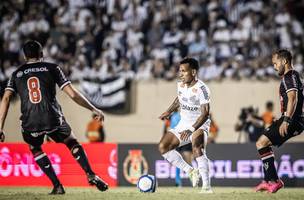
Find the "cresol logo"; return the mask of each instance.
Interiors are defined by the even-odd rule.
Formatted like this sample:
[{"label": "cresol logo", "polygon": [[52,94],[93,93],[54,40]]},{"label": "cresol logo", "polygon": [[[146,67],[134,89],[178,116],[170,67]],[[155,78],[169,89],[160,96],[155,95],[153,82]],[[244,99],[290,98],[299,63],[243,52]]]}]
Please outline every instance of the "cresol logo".
[{"label": "cresol logo", "polygon": [[[35,162],[33,157],[31,153],[15,153],[8,148],[9,147],[3,146],[5,147],[0,148],[0,177],[6,177],[13,176],[18,177],[23,176],[28,177],[30,176],[39,177],[43,175],[43,172]],[[54,153],[50,153],[52,154],[48,154],[48,156],[51,162],[56,174],[59,175],[61,174],[60,163],[61,163],[61,159],[59,155]]]}]

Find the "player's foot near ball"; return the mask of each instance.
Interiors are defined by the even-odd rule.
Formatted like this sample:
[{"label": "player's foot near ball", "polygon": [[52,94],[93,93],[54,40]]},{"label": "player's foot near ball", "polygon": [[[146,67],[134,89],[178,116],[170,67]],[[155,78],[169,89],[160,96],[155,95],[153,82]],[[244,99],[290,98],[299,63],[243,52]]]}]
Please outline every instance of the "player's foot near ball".
[{"label": "player's foot near ball", "polygon": [[108,184],[104,182],[101,178],[96,175],[88,175],[88,181],[90,185],[94,185],[96,186],[98,190],[102,191],[106,191],[108,188]]},{"label": "player's foot near ball", "polygon": [[254,188],[255,193],[256,192],[260,192],[268,190],[268,182],[264,180]]},{"label": "player's foot near ball", "polygon": [[201,191],[198,193],[207,194],[212,194],[213,193],[213,189],[212,191],[211,187],[202,187]]},{"label": "player's foot near ball", "polygon": [[193,169],[189,174],[189,178],[192,183],[192,187],[198,187],[199,182],[200,178],[199,170],[197,169]]},{"label": "player's foot near ball", "polygon": [[270,182],[268,183],[268,187],[267,189],[268,193],[275,193],[279,190],[284,187],[284,182],[280,179],[275,182]]},{"label": "player's foot near ball", "polygon": [[65,194],[65,192],[64,188],[62,184],[58,184],[60,185],[54,186],[53,190],[48,194],[50,195],[61,195]]}]

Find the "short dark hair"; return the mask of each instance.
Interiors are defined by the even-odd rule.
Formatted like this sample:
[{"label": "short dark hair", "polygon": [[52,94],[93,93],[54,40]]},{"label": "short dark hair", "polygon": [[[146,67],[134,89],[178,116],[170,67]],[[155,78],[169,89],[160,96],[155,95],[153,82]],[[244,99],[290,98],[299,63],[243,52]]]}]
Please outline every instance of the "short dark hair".
[{"label": "short dark hair", "polygon": [[266,104],[266,108],[273,108],[273,102],[271,101],[267,101]]},{"label": "short dark hair", "polygon": [[189,64],[189,67],[192,69],[198,70],[199,68],[199,64],[197,60],[193,58],[187,57],[183,59],[180,63],[181,64]]},{"label": "short dark hair", "polygon": [[29,40],[31,41],[27,41],[23,46],[23,51],[26,58],[40,58],[42,55],[42,46],[39,42],[34,40]]},{"label": "short dark hair", "polygon": [[281,49],[274,51],[272,55],[272,56],[276,55],[279,59],[286,59],[288,63],[290,63],[291,65],[292,61],[292,55],[290,51],[286,49]]}]

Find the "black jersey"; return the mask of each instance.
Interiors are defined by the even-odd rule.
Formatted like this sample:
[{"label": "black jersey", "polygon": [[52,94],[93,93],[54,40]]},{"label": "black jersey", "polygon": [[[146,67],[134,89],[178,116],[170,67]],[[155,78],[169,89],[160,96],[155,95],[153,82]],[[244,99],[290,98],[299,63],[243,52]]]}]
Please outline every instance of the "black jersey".
[{"label": "black jersey", "polygon": [[298,96],[297,102],[296,109],[292,118],[303,117],[303,84],[301,80],[298,72],[294,70],[290,70],[284,75],[281,81],[280,87],[280,91],[281,111],[283,115],[286,112],[287,108],[288,98],[287,94],[289,91],[296,90],[298,94],[297,96]]},{"label": "black jersey", "polygon": [[53,129],[62,124],[63,116],[61,108],[56,99],[56,83],[61,89],[70,83],[59,66],[53,63],[41,62],[36,62],[34,63],[27,63],[19,67],[12,75],[12,76],[8,82],[6,89],[18,93],[21,100],[21,115],[20,119],[22,123],[22,127],[24,130],[33,132]]}]

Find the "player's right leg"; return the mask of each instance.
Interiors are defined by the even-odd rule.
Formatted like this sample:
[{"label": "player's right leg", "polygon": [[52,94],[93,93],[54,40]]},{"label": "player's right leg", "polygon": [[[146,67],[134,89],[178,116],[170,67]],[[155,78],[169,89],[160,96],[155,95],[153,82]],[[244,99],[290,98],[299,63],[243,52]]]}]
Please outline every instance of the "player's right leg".
[{"label": "player's right leg", "polygon": [[167,132],[169,133],[164,134],[159,143],[158,147],[159,151],[164,158],[174,166],[179,168],[189,174],[193,171],[193,167],[188,164],[183,158],[180,153],[178,153],[175,149],[179,146],[180,142],[178,138],[171,132]]},{"label": "player's right leg", "polygon": [[272,150],[272,145],[276,146],[280,146],[290,138],[295,136],[295,131],[302,132],[302,126],[297,123],[291,123],[288,128],[288,132],[283,138],[279,133],[279,128],[283,121],[283,118],[281,118],[274,122],[261,136],[256,143],[257,150],[263,163],[264,180],[257,186],[256,185],[255,191],[262,191],[266,190],[271,193],[276,192],[284,186],[284,184],[278,177],[274,162],[274,154]]},{"label": "player's right leg", "polygon": [[62,185],[57,177],[49,159],[42,149],[41,146],[43,144],[44,134],[34,137],[33,138],[32,133],[25,131],[23,131],[22,136],[23,134],[24,141],[29,144],[30,150],[32,152],[34,159],[37,164],[41,169],[47,176],[51,181],[54,187],[50,194],[54,195],[61,194],[65,194],[65,191]]}]

